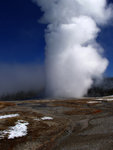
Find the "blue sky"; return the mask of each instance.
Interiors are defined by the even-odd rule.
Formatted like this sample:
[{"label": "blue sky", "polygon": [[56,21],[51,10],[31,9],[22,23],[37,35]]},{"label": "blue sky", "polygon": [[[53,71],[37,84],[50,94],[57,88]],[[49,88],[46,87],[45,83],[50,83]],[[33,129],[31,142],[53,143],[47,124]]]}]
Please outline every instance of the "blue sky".
[{"label": "blue sky", "polygon": [[44,59],[44,44],[45,46],[44,39],[44,25],[38,23],[38,18],[40,18],[41,14],[40,9],[34,4],[29,0],[1,0],[0,3],[0,62],[17,63],[23,63],[40,62],[42,63]]},{"label": "blue sky", "polygon": [[[38,20],[42,15],[39,8],[30,0],[0,0],[0,63],[6,63],[10,64],[19,63],[23,64],[34,63],[39,63],[43,64],[44,62],[44,49],[45,45],[44,38],[44,30],[45,26],[41,24],[38,23]],[[105,28],[101,29],[102,31],[99,35],[98,40],[97,38],[98,41],[102,46],[105,50],[104,54],[108,59],[110,61],[109,66],[105,74],[107,76],[113,76],[113,22],[112,24]]]}]

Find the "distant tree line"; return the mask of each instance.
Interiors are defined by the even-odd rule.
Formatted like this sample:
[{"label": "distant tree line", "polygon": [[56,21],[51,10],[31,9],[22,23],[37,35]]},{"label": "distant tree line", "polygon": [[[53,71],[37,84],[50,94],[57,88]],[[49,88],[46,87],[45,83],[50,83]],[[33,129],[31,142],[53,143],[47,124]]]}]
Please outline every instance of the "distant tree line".
[{"label": "distant tree line", "polygon": [[6,94],[1,96],[0,99],[2,101],[9,101],[22,100],[37,99],[45,97],[44,96],[44,89],[41,89],[41,90],[37,92],[38,91],[30,91],[26,92],[22,91],[12,94]]},{"label": "distant tree line", "polygon": [[106,96],[113,95],[113,88],[109,89],[106,89],[98,87],[94,87],[90,89],[89,88],[87,95],[85,96],[92,97],[97,97]]}]

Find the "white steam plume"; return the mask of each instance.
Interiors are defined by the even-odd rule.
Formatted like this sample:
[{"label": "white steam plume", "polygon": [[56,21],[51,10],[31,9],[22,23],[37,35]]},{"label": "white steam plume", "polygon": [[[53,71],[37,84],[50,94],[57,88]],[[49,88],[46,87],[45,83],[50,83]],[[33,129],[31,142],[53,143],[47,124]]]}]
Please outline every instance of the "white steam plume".
[{"label": "white steam plume", "polygon": [[1,64],[0,62],[0,97],[4,95],[4,96],[8,94],[14,94],[23,91],[23,92],[36,91],[37,93],[44,88],[45,84],[44,79],[45,78],[44,73],[44,66],[35,64]]},{"label": "white steam plume", "polygon": [[99,26],[106,25],[109,21],[111,17],[112,11],[112,5],[107,5],[106,0],[34,0],[41,8],[44,13],[43,17],[40,21],[44,23],[48,24],[45,34],[46,44],[46,89],[47,93],[51,96],[58,97],[80,97],[87,93],[87,91],[91,86],[93,82],[93,78],[100,78],[106,69],[108,63],[107,59],[102,56],[103,49],[101,47],[96,41],[97,36],[100,31]]}]

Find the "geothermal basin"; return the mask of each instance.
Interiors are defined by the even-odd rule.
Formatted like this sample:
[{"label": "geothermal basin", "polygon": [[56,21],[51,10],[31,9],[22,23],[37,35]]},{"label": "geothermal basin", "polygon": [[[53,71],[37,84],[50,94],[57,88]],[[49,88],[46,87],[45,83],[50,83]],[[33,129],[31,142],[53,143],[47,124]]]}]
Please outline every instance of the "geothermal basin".
[{"label": "geothermal basin", "polygon": [[13,101],[7,102],[0,102],[0,150],[113,150],[113,96],[108,97],[94,98],[70,99],[64,99],[54,100],[56,99],[51,100],[47,99],[39,100]]}]

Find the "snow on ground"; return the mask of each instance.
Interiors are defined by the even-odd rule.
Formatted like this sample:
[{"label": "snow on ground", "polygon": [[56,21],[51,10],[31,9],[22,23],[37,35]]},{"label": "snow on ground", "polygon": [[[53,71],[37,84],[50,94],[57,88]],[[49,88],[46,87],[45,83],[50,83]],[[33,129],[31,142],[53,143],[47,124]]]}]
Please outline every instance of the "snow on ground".
[{"label": "snow on ground", "polygon": [[42,119],[37,118],[33,120],[39,121],[44,120],[54,120],[52,119],[54,118],[50,117],[45,116],[45,117],[40,118]]},{"label": "snow on ground", "polygon": [[27,135],[27,125],[30,124],[26,121],[22,120],[19,120],[17,121],[15,126],[9,127],[9,129],[8,130],[0,131],[0,139],[4,139],[5,136],[8,135],[8,139],[12,139],[25,136]]},{"label": "snow on ground", "polygon": [[43,120],[53,120],[53,118],[51,117],[45,117],[47,116],[40,118]]},{"label": "snow on ground", "polygon": [[102,102],[94,101],[89,101],[86,103],[91,104],[95,104],[100,103]]},{"label": "snow on ground", "polygon": [[113,101],[113,99],[104,99],[107,101]]},{"label": "snow on ground", "polygon": [[103,101],[105,99],[100,98],[98,99],[95,100]]},{"label": "snow on ground", "polygon": [[97,99],[95,100],[106,101],[113,101],[113,98],[108,98],[110,99],[106,98],[102,98],[104,99]]},{"label": "snow on ground", "polygon": [[9,114],[11,115],[6,115],[0,116],[0,119],[3,119],[15,117],[19,116],[19,114]]}]

